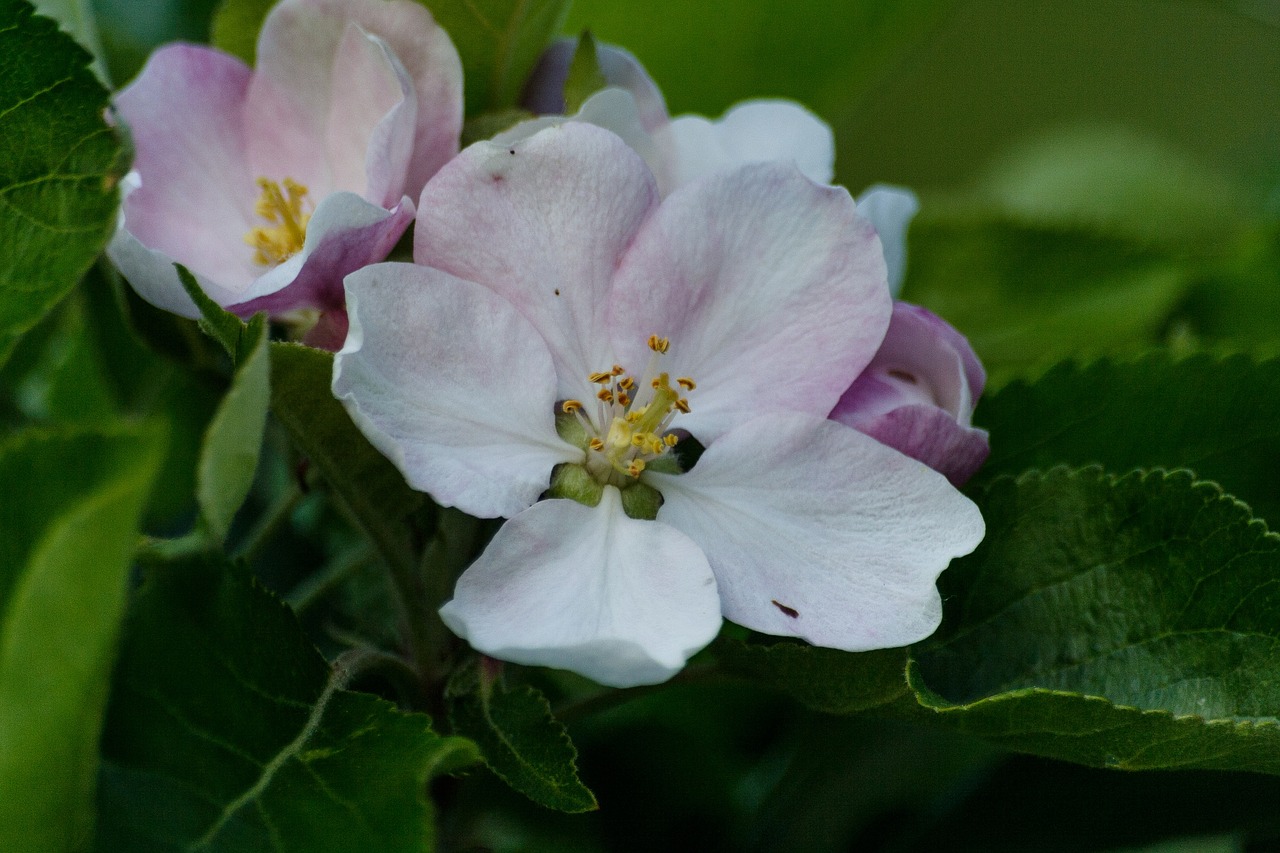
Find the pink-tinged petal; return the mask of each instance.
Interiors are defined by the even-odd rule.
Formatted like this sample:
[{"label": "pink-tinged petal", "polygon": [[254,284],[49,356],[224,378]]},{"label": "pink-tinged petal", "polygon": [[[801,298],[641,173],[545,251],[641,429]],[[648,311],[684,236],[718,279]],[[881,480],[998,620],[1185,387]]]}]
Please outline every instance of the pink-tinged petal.
[{"label": "pink-tinged petal", "polygon": [[942,319],[920,307],[898,301],[882,346],[869,366],[847,390],[829,417],[866,433],[941,472],[958,485],[970,478],[990,452],[986,432],[970,426],[973,411],[986,379],[980,362],[965,338]]},{"label": "pink-tinged petal", "polygon": [[327,150],[334,187],[359,192],[364,198],[389,208],[404,194],[410,158],[412,154],[416,116],[416,99],[410,76],[384,41],[349,23],[334,58],[333,103],[328,117]]},{"label": "pink-tinged petal", "polygon": [[258,266],[259,276],[231,302],[222,303],[236,314],[247,317],[260,310],[274,315],[301,308],[339,309],[344,305],[343,279],[349,273],[386,258],[415,216],[415,206],[405,197],[391,211],[370,203],[353,193],[338,192],[323,199],[309,222],[302,250],[283,264],[267,270]]},{"label": "pink-tinged petal", "polygon": [[588,392],[587,374],[609,368],[613,360],[605,327],[609,290],[617,264],[658,199],[652,176],[640,158],[615,135],[587,124],[568,123],[541,131],[526,140],[503,147],[484,141],[469,147],[436,175],[422,194],[415,234],[415,261],[491,288],[517,307],[547,341],[560,377],[560,397],[579,397]]},{"label": "pink-tinged petal", "polygon": [[366,267],[346,277],[347,305],[350,327],[345,345],[335,356],[333,391],[371,442],[398,466],[411,486],[430,493],[436,501],[479,517],[512,516],[531,505],[547,487],[554,465],[582,459],[582,452],[559,439],[554,426],[555,378],[549,355],[539,335],[510,305],[484,288],[437,271],[409,264],[388,263]]},{"label": "pink-tinged petal", "polygon": [[508,661],[572,670],[607,686],[624,687],[662,682],[677,672],[690,656],[716,637],[721,621],[715,581],[703,553],[687,536],[664,524],[627,518],[616,489],[608,486],[596,508],[561,499],[540,502],[504,524],[478,561],[459,578],[454,598],[440,610],[446,624],[483,654]]},{"label": "pink-tinged petal", "polygon": [[[147,248],[122,226],[116,232],[107,249],[108,256],[128,282],[143,299],[159,308],[190,318],[199,318],[200,312],[187,294],[176,271],[173,258],[161,252]],[[236,297],[201,274],[193,273],[204,291],[220,304]]]},{"label": "pink-tinged petal", "polygon": [[[175,45],[156,50],[137,79],[115,98],[119,118],[128,126],[136,152],[134,166],[139,183],[123,202],[125,227],[142,245],[188,267],[198,275],[217,283],[252,279],[251,252],[230,253],[228,247],[242,244],[243,235],[249,230],[258,191],[248,167],[243,142],[242,110],[251,71],[238,60],[204,47]],[[134,250],[118,249],[117,254],[134,258],[140,264],[125,274],[151,301],[190,304],[180,286],[171,300],[164,296],[168,285],[144,281],[145,260]],[[172,277],[171,269],[160,278]]]},{"label": "pink-tinged petal", "polygon": [[668,174],[671,158],[665,147],[643,126],[637,104],[633,95],[624,89],[610,87],[597,92],[589,97],[574,116],[547,115],[521,122],[491,138],[494,145],[507,146],[525,140],[541,130],[571,121],[591,124],[615,133],[634,151],[641,156],[654,174],[660,186],[670,182]]},{"label": "pink-tinged petal", "polygon": [[807,177],[819,183],[830,183],[834,170],[834,137],[828,125],[800,104],[784,100],[753,100],[736,105],[720,119],[713,122],[699,116],[680,116],[673,120],[666,131],[674,158],[672,183],[663,190],[668,191],[698,178],[748,163],[770,161],[793,163]]},{"label": "pink-tinged petal", "polygon": [[[664,100],[657,86],[633,55],[619,47],[597,43],[596,50],[599,67],[608,85],[626,90],[633,96],[643,128],[650,133],[667,124],[669,120]],[[577,39],[565,38],[555,42],[546,49],[530,77],[522,98],[522,105],[537,115],[563,115],[566,110],[564,88],[570,66],[578,43]]]},{"label": "pink-tinged petal", "polygon": [[919,203],[914,193],[907,189],[888,185],[876,184],[864,191],[856,200],[859,213],[871,221],[881,240],[886,261],[890,291],[895,296],[900,292],[905,274],[907,261],[907,232],[911,221],[919,210]]},{"label": "pink-tinged petal", "polygon": [[980,468],[990,453],[988,432],[975,427],[961,425],[948,413],[931,405],[911,404],[901,406],[885,413],[862,419],[850,426],[915,459],[944,475],[956,486],[964,485]]},{"label": "pink-tinged petal", "polygon": [[969,553],[983,539],[984,523],[976,506],[933,470],[843,425],[799,415],[775,414],[745,424],[712,443],[692,470],[682,475],[644,474],[665,498],[657,518],[687,533],[704,550],[716,575],[725,617],[749,628],[769,634],[800,637],[816,645],[853,651],[902,646],[922,639],[935,631],[942,614],[936,578],[953,558]]},{"label": "pink-tinged petal", "polygon": [[672,376],[692,376],[698,387],[688,396],[692,411],[675,422],[706,443],[743,421],[767,411],[801,411],[824,418],[879,348],[891,311],[880,244],[870,224],[856,215],[847,191],[813,183],[789,165],[753,164],[685,186],[667,199],[640,233],[619,270],[611,304],[610,320],[615,350],[627,368],[638,371],[650,356],[644,343],[652,333],[670,339],[670,350],[660,367]]},{"label": "pink-tinged petal", "polygon": [[[384,194],[393,199],[404,193],[416,197],[425,180],[456,152],[462,119],[461,65],[451,41],[420,4],[400,0],[372,3],[362,0],[286,0],[275,7],[265,22],[258,42],[258,68],[252,113],[256,129],[255,137],[264,140],[255,160],[263,170],[296,169],[288,175],[303,182],[312,181],[328,192],[328,156],[325,150],[326,129],[343,121],[343,113],[359,109],[360,86],[350,85],[337,74],[336,57],[348,26],[353,24],[384,42],[399,61],[398,71],[406,72],[416,93],[415,136],[404,186],[387,187]],[[343,190],[363,191],[363,181],[360,186],[335,185]]]}]

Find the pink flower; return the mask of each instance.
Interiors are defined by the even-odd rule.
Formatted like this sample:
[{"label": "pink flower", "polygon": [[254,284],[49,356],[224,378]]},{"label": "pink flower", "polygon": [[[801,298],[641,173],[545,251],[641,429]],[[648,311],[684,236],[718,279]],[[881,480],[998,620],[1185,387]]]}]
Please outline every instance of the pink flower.
[{"label": "pink flower", "polygon": [[[646,164],[615,135],[586,124],[568,122],[509,145],[477,143],[439,172],[423,193],[415,236],[416,265],[380,263],[347,277],[352,332],[335,359],[334,390],[359,426],[419,490],[475,516],[509,518],[479,560],[463,574],[441,617],[477,650],[505,660],[572,669],[605,684],[621,686],[664,681],[717,634],[722,616],[752,629],[850,651],[896,646],[919,640],[934,631],[942,614],[935,579],[953,557],[970,552],[984,534],[978,509],[935,471],[826,416],[872,358],[887,328],[891,306],[879,242],[845,190],[814,184],[788,164],[756,164],[708,177],[675,191],[664,202]],[[686,471],[671,446],[690,435],[706,450]]]},{"label": "pink flower", "polygon": [[412,220],[415,200],[427,179],[457,152],[462,116],[461,65],[452,43],[422,6],[408,0],[283,0],[268,14],[258,42],[256,70],[214,49],[181,44],[158,49],[137,79],[116,98],[117,116],[129,129],[137,152],[119,227],[109,255],[140,294],[155,305],[191,317],[197,313],[172,267],[175,261],[188,267],[212,299],[243,317],[262,309],[277,315],[305,308],[331,313],[328,344],[340,343],[345,326],[341,280],[348,272],[385,257]]},{"label": "pink flower", "polygon": [[945,321],[923,308],[897,301],[885,340],[867,368],[843,395],[829,417],[865,433],[946,475],[958,487],[978,471],[990,452],[987,431],[971,426],[971,418],[985,382],[985,371],[966,339]]}]

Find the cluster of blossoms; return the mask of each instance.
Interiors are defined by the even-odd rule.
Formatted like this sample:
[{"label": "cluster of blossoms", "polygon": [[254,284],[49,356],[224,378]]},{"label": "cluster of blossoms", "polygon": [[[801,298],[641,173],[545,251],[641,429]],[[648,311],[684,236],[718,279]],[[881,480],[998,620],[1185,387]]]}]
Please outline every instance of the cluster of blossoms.
[{"label": "cluster of blossoms", "polygon": [[[795,104],[768,100],[739,106],[717,121],[669,116],[656,86],[630,55],[608,47],[597,52],[608,86],[566,117],[562,94],[574,43],[553,44],[530,81],[525,103],[538,117],[459,152],[462,77],[456,50],[420,5],[406,0],[283,0],[265,20],[255,70],[210,49],[182,46],[161,50],[115,104],[137,143],[137,161],[111,255],[141,296],[164,308],[194,315],[171,264],[186,264],[213,299],[243,317],[263,309],[279,319],[318,318],[306,342],[336,350],[333,389],[359,427],[417,489],[477,517],[508,519],[440,612],[447,625],[479,651],[504,660],[572,669],[608,685],[664,681],[717,635],[723,617],[757,631],[853,651],[904,645],[931,634],[942,615],[935,579],[954,557],[970,552],[984,534],[978,509],[954,488],[984,461],[987,437],[968,423],[985,377],[965,339],[930,312],[891,299],[904,262],[903,234],[916,205],[906,192],[878,187],[856,201],[831,182],[834,149],[827,126]],[[380,263],[412,222],[414,263]]]}]

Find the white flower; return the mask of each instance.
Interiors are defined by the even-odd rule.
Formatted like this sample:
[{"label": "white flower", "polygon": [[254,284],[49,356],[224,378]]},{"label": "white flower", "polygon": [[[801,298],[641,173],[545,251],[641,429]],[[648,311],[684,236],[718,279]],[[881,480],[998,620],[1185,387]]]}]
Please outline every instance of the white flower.
[{"label": "white flower", "polygon": [[[879,242],[844,190],[815,184],[786,164],[758,164],[708,177],[661,201],[651,171],[617,136],[590,125],[568,122],[507,146],[478,142],[441,170],[424,191],[415,238],[416,265],[383,263],[346,279],[352,332],[335,362],[334,391],[369,438],[398,465],[412,485],[475,516],[509,518],[479,560],[464,573],[442,615],[449,627],[485,654],[517,662],[572,669],[605,684],[621,686],[664,681],[715,636],[723,616],[752,629],[850,651],[899,646],[928,636],[941,618],[935,579],[952,558],[973,549],[984,534],[981,516],[939,473],[825,416],[877,351],[892,311]],[[681,473],[670,444],[688,434],[707,448],[691,469]]]}]

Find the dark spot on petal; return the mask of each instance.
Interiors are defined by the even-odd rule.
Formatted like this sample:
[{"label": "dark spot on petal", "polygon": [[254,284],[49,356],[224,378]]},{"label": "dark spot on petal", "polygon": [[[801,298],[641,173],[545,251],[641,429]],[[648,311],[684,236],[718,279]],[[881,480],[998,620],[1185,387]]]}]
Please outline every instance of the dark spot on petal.
[{"label": "dark spot on petal", "polygon": [[771,603],[787,616],[793,619],[799,618],[799,612],[795,609],[780,603],[776,600],[771,600]]},{"label": "dark spot on petal", "polygon": [[890,376],[899,380],[913,385],[918,383],[918,380],[916,376],[906,371],[896,369],[892,369],[886,372]]},{"label": "dark spot on petal", "polygon": [[509,149],[509,154],[514,156],[516,153],[515,149]]},{"label": "dark spot on petal", "polygon": [[554,290],[554,295],[556,296],[560,296],[561,294],[560,290],[558,288]]}]

